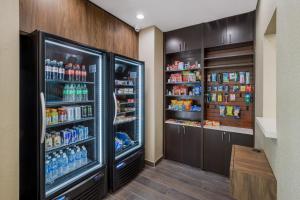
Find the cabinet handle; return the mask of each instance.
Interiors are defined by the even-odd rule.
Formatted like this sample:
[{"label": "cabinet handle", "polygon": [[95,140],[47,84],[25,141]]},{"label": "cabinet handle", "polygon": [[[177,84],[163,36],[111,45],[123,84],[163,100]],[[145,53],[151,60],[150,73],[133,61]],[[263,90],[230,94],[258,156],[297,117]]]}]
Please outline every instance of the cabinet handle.
[{"label": "cabinet handle", "polygon": [[179,136],[179,126],[177,126],[177,133]]},{"label": "cabinet handle", "polygon": [[231,44],[231,32],[229,35],[229,40]]},{"label": "cabinet handle", "polygon": [[179,50],[181,53],[181,44],[179,44]]},{"label": "cabinet handle", "polygon": [[184,42],[184,51],[186,51],[186,42]]},{"label": "cabinet handle", "polygon": [[183,126],[184,133],[183,131],[184,135],[185,135],[186,131],[185,133],[185,126]]},{"label": "cabinet handle", "polygon": [[222,141],[224,141],[224,131],[222,134]]},{"label": "cabinet handle", "polygon": [[229,132],[229,144],[231,141],[231,134]]}]

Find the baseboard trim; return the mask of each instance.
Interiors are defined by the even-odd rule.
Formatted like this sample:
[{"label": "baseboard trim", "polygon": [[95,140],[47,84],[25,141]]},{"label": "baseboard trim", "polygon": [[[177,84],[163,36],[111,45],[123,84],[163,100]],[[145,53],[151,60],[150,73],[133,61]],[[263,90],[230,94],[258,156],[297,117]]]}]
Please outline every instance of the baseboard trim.
[{"label": "baseboard trim", "polygon": [[149,166],[154,167],[159,164],[164,157],[163,154],[156,162],[152,162],[147,160],[145,160],[145,164]]}]

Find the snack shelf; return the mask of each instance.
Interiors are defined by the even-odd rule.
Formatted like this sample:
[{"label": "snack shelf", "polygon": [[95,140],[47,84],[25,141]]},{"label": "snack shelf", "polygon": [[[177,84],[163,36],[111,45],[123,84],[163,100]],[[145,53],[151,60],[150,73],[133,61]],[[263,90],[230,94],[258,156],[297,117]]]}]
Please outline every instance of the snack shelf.
[{"label": "snack shelf", "polygon": [[50,153],[54,151],[58,151],[67,147],[81,144],[86,143],[92,141],[96,139],[97,138],[93,136],[89,136],[88,138],[75,142],[68,144],[62,145],[58,147],[54,147],[50,149],[46,149],[46,151],[45,149],[46,153]]},{"label": "snack shelf", "polygon": [[166,109],[167,111],[180,112],[189,112],[196,113],[200,113],[203,111],[192,111],[178,110],[170,109]]},{"label": "snack shelf", "polygon": [[69,105],[84,104],[90,103],[94,103],[94,100],[90,100],[86,101],[76,101],[72,102],[64,101],[52,101],[46,102],[46,106],[49,107],[54,106]]},{"label": "snack shelf", "polygon": [[73,84],[94,84],[94,82],[88,81],[73,81],[59,80],[54,80],[46,79],[46,82],[51,83],[58,83]]},{"label": "snack shelf", "polygon": [[165,84],[170,85],[177,85],[175,84],[182,85],[188,85],[197,84],[201,84],[201,81],[197,81],[195,82],[169,82]]},{"label": "snack shelf", "polygon": [[199,98],[202,96],[198,95],[164,95],[167,97],[172,97],[183,98],[190,99]]},{"label": "snack shelf", "polygon": [[71,124],[76,123],[84,122],[87,121],[94,120],[94,117],[88,117],[86,118],[85,118],[78,120],[69,121],[61,123],[53,124],[49,125],[48,124],[46,128],[52,128],[62,126]]},{"label": "snack shelf", "polygon": [[179,122],[167,121],[169,120],[165,121],[166,124],[172,124],[177,125],[188,126],[193,127],[200,128],[203,126],[199,125],[194,125],[182,122],[183,123]]},{"label": "snack shelf", "polygon": [[231,64],[223,65],[219,65],[205,66],[204,69],[208,69],[221,68],[226,68],[239,67],[243,67],[252,66],[255,64],[251,62],[252,63],[247,63]]},{"label": "snack shelf", "polygon": [[219,59],[230,58],[240,57],[247,56],[253,56],[254,54],[254,52],[248,52],[244,53],[238,53],[230,55],[217,56],[207,57],[203,59],[205,60]]},{"label": "snack shelf", "polygon": [[190,71],[195,71],[203,69],[201,68],[191,68],[193,69],[189,69],[177,70],[167,70],[164,72],[168,73],[177,72]]}]

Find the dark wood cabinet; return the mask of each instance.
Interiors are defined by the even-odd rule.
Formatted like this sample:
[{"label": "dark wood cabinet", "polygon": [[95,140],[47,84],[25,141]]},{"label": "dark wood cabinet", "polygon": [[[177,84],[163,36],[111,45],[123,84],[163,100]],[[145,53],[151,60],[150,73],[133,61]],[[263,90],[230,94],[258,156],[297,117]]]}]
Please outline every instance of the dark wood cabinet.
[{"label": "dark wood cabinet", "polygon": [[201,132],[201,128],[186,126],[182,126],[180,127],[183,132],[182,143],[182,162],[189,165],[196,167],[201,167],[202,153],[202,147],[201,142],[202,138],[201,137],[202,133]]},{"label": "dark wood cabinet", "polygon": [[204,169],[210,171],[221,174],[225,174],[225,156],[226,144],[224,141],[224,136],[223,132],[217,130],[209,129],[204,129]]},{"label": "dark wood cabinet", "polygon": [[169,124],[166,124],[165,129],[165,157],[168,159],[176,161],[181,162],[182,158],[182,146],[181,141],[182,143],[181,134],[179,128],[181,128],[177,125]]},{"label": "dark wood cabinet", "polygon": [[246,42],[253,41],[254,39],[254,13],[252,12],[250,13],[244,14],[227,18],[227,44],[233,44]]},{"label": "dark wood cabinet", "polygon": [[197,25],[184,28],[168,32],[165,33],[165,50],[166,54],[179,52],[184,51],[193,50],[202,48],[202,25],[200,24],[201,25]]},{"label": "dark wood cabinet", "polygon": [[255,13],[253,12],[235,16],[214,21],[210,22],[204,24],[204,46],[205,48],[221,46],[222,45],[233,44],[247,42],[254,40],[254,27]]},{"label": "dark wood cabinet", "polygon": [[204,170],[210,171],[221,174],[227,176],[229,175],[230,162],[232,145],[240,145],[244,146],[253,147],[253,136],[251,135],[237,133],[231,132],[222,131],[210,129],[204,129]]},{"label": "dark wood cabinet", "polygon": [[227,29],[226,31],[227,20],[225,19],[220,19],[222,20],[218,20],[207,23],[204,24],[204,36],[203,40],[204,44],[204,47],[214,47],[226,44],[226,39]]},{"label": "dark wood cabinet", "polygon": [[165,157],[168,159],[187,164],[196,167],[201,167],[202,154],[201,137],[202,133],[201,132],[201,128],[185,126],[169,124],[166,124],[165,137],[166,141],[165,142]]}]

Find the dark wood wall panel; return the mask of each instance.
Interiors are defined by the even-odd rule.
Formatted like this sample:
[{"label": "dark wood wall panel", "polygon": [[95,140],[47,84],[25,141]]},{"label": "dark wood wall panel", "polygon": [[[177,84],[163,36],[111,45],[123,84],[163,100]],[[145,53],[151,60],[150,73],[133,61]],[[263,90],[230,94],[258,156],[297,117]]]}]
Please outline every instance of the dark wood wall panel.
[{"label": "dark wood wall panel", "polygon": [[138,35],[132,27],[100,8],[86,0],[20,0],[20,30],[26,32],[31,32],[37,29],[64,37],[98,48],[127,56],[133,58],[138,58]]}]

